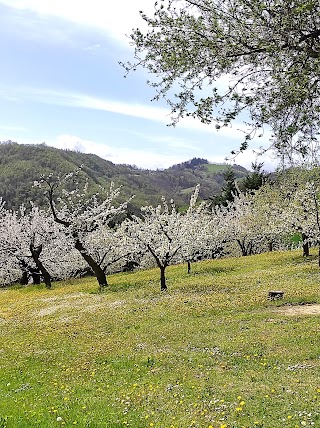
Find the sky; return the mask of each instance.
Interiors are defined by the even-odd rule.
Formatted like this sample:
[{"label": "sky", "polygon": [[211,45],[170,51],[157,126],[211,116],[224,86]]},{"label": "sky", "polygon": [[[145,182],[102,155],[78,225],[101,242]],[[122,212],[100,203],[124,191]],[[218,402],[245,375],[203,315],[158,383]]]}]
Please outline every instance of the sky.
[{"label": "sky", "polygon": [[[175,127],[167,126],[170,122],[170,111],[164,102],[151,102],[155,92],[146,83],[148,76],[145,70],[140,69],[124,78],[125,71],[118,63],[132,60],[134,51],[129,38],[132,28],[146,28],[138,10],[153,14],[153,0],[120,0],[114,1],[96,0],[0,0],[0,48],[2,65],[0,69],[0,141],[12,140],[22,144],[46,144],[54,147],[96,154],[117,164],[124,163],[148,169],[162,169],[198,156],[213,162],[225,162],[232,150],[237,150],[243,140],[244,124],[236,123],[231,127],[218,130],[212,125],[205,125],[191,118],[182,121]],[[251,149],[237,157],[234,162],[249,168],[254,160],[254,155]],[[263,158],[266,170],[272,170],[275,162],[268,156]],[[262,139],[250,146],[255,150],[263,143],[268,145],[268,132]]]}]

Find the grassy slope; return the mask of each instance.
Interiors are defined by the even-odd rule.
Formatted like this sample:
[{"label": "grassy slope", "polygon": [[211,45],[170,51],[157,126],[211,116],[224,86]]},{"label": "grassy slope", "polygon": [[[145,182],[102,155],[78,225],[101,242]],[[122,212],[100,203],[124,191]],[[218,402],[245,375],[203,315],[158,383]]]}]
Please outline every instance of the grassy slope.
[{"label": "grassy slope", "polygon": [[[288,303],[320,302],[319,286],[320,272],[315,259],[303,260],[299,251],[259,255],[246,258],[211,261],[195,264],[191,275],[187,275],[185,265],[168,268],[168,294],[159,293],[158,270],[110,276],[110,289],[103,294],[96,294],[97,285],[93,279],[56,284],[53,291],[33,287],[0,291],[1,356],[0,365],[0,427],[124,427],[266,427],[270,428],[285,427],[320,426],[320,385],[319,316],[287,316],[280,313],[278,306]],[[286,292],[284,301],[271,302],[266,299],[269,289],[282,289]]]},{"label": "grassy slope", "polygon": [[227,169],[228,165],[224,164],[209,164],[205,165],[205,167],[208,171],[212,173],[216,173],[224,170]]}]

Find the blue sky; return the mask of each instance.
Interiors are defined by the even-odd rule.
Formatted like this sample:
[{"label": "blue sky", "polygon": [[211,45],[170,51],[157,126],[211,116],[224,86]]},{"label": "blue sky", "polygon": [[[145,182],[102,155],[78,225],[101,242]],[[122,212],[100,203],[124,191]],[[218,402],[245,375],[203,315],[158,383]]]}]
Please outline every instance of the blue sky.
[{"label": "blue sky", "polygon": [[[232,128],[216,131],[214,125],[204,125],[193,119],[184,120],[174,128],[166,126],[170,122],[169,111],[165,103],[150,102],[154,92],[146,85],[147,75],[143,69],[124,77],[124,71],[117,62],[132,59],[133,51],[127,36],[135,26],[143,28],[144,24],[139,15],[139,10],[152,13],[154,0],[121,0],[109,2],[103,0],[0,0],[0,48],[1,54],[0,85],[0,141],[12,140],[21,143],[34,144],[45,143],[50,146],[80,150],[86,153],[94,153],[115,163],[124,163],[152,169],[168,167],[195,157],[203,157],[212,162],[224,162],[232,150],[238,148],[243,138],[243,124],[234,124]],[[253,152],[249,151],[236,158],[236,163],[249,168],[254,159]],[[271,169],[271,160],[265,157],[265,169]],[[260,146],[263,141],[259,140],[253,148]],[[267,133],[263,142],[267,145]]]}]

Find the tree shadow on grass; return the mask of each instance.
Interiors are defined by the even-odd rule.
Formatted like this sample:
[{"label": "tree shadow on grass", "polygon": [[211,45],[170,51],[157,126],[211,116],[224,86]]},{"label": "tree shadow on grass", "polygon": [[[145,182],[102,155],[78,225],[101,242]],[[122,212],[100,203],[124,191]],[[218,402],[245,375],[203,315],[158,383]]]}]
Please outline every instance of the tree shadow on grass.
[{"label": "tree shadow on grass", "polygon": [[108,291],[112,293],[123,292],[134,290],[139,290],[144,289],[149,286],[153,286],[155,285],[155,281],[150,280],[148,281],[133,281],[135,282],[126,281],[122,283],[113,284],[112,283],[108,289]]},{"label": "tree shadow on grass", "polygon": [[232,266],[233,267],[209,267],[197,269],[193,269],[189,275],[190,277],[195,276],[195,277],[199,275],[215,275],[223,273],[230,273],[236,271],[236,268]]},{"label": "tree shadow on grass", "polygon": [[[292,252],[292,254],[287,258],[286,263],[289,263],[294,265],[305,264],[309,262],[313,262],[317,260],[319,255],[315,254],[311,254],[308,256],[303,256],[302,253],[302,249],[301,252],[297,253],[298,252]],[[273,266],[283,265],[284,261],[282,258],[277,259],[279,260],[274,260],[273,262]]]},{"label": "tree shadow on grass", "polygon": [[90,292],[92,294],[100,294],[124,292],[135,290],[147,289],[158,285],[160,281],[157,277],[155,279],[153,275],[147,275],[143,278],[137,278],[137,272],[128,272],[124,273],[115,274],[108,276],[108,286],[101,291],[97,288],[97,289]]},{"label": "tree shadow on grass", "polygon": [[292,263],[295,264],[304,264],[307,262],[312,262],[318,260],[318,255],[312,255],[314,254],[307,256],[297,255],[292,257]]}]

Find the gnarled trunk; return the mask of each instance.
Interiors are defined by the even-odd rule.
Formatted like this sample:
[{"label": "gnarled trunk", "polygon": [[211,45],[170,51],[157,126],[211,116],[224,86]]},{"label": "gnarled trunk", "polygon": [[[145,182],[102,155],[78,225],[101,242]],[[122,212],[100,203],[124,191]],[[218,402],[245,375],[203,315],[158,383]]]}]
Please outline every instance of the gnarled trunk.
[{"label": "gnarled trunk", "polygon": [[[72,236],[74,241],[74,246],[80,253],[83,258],[91,268],[95,275],[99,284],[100,291],[108,285],[105,273],[100,266],[92,257],[88,252],[80,240],[78,232],[76,230],[72,232]],[[57,214],[55,208],[54,204],[53,197],[55,186],[46,181],[49,186],[48,194],[47,194],[50,206],[51,211],[55,222],[63,226],[68,229],[72,225],[71,221],[60,219]]]},{"label": "gnarled trunk", "polygon": [[50,289],[51,287],[51,278],[49,273],[44,266],[40,260],[39,257],[41,253],[42,249],[42,245],[36,247],[35,248],[33,244],[30,244],[30,250],[34,261],[37,267],[41,273],[43,277],[46,287]]},{"label": "gnarled trunk", "polygon": [[88,253],[87,251],[81,242],[77,237],[75,240],[75,248],[79,251],[81,255],[88,264],[93,271],[96,277],[101,291],[105,288],[104,287],[108,286],[107,279],[105,273],[102,269]]},{"label": "gnarled trunk", "polygon": [[27,263],[22,259],[19,262],[20,267],[22,271],[22,274],[20,280],[20,284],[22,285],[26,285],[28,284],[29,276],[29,267]]},{"label": "gnarled trunk", "polygon": [[20,280],[20,284],[23,285],[27,285],[29,281],[30,276],[32,277],[33,283],[34,284],[40,284],[41,280],[41,273],[37,266],[35,268],[31,266],[26,262],[23,259],[19,261],[19,263],[22,271],[22,275]]}]

